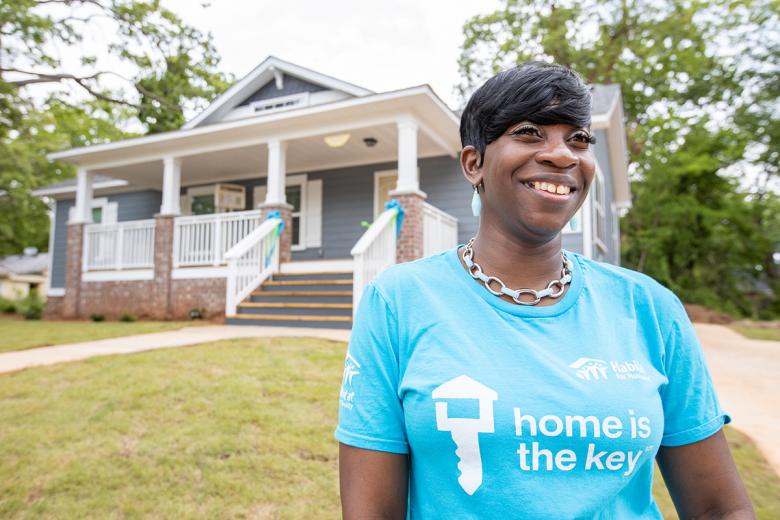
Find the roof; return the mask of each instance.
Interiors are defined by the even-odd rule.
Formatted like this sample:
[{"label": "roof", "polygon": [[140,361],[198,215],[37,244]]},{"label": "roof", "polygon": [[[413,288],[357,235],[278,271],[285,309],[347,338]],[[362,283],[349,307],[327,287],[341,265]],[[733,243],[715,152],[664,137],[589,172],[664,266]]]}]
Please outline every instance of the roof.
[{"label": "roof", "polygon": [[373,94],[372,91],[304,67],[285,61],[273,56],[269,56],[242,79],[233,84],[228,90],[214,100],[206,109],[193,119],[182,126],[183,130],[195,128],[202,125],[214,122],[222,115],[239,104],[258,89],[273,80],[280,81],[280,73],[289,75],[326,88],[343,92],[351,96],[358,97]]},{"label": "roof", "polygon": [[[76,192],[77,178],[71,178],[63,181],[40,188],[32,191],[33,195],[38,196],[46,196]],[[97,190],[101,189],[125,186],[129,183],[124,180],[111,178],[103,175],[95,174],[93,178],[93,189]]]},{"label": "roof", "polygon": [[41,253],[33,255],[13,255],[0,258],[0,274],[39,274],[44,272],[48,269],[49,263],[49,253]]}]

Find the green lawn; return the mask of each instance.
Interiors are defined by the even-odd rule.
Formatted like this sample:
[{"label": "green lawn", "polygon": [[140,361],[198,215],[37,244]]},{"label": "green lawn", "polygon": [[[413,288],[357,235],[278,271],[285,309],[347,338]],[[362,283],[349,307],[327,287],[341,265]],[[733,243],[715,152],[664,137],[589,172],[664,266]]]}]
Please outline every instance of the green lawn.
[{"label": "green lawn", "polygon": [[150,321],[128,322],[94,322],[0,319],[0,352],[29,349],[38,347],[94,340],[123,336],[173,330],[192,325],[192,322],[154,322]]},{"label": "green lawn", "polygon": [[739,325],[733,325],[732,328],[744,336],[748,338],[762,340],[780,341],[780,328],[767,328]]},{"label": "green lawn", "polygon": [[[153,351],[133,355],[102,357],[79,362],[31,369],[0,376],[0,518],[234,518],[339,519],[337,445],[331,435],[337,419],[337,395],[343,369],[344,344],[319,339],[273,338],[226,341],[185,348]],[[780,482],[747,439],[729,428],[728,436],[761,518],[780,518]],[[672,519],[662,484],[657,495]]]}]

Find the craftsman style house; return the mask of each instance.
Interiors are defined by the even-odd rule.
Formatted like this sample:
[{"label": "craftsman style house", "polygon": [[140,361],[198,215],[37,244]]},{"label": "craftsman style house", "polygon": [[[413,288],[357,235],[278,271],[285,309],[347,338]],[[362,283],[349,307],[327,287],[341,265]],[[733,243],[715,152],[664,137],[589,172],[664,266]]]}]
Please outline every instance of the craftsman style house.
[{"label": "craftsman style house", "polygon": [[[458,118],[427,85],[379,94],[270,56],[180,130],[50,154],[50,159],[77,165],[77,178],[38,190],[35,194],[55,199],[50,241],[49,314],[71,317],[128,313],[153,318],[185,317],[193,308],[212,316],[225,314],[228,322],[318,326],[350,327],[354,304],[366,283],[388,265],[425,256],[466,241],[477,231],[478,221],[470,212],[471,187],[460,174]],[[619,257],[617,214],[630,204],[620,91],[616,86],[594,86],[593,127],[596,136],[597,179],[588,200],[565,232],[564,248],[616,264]]]}]

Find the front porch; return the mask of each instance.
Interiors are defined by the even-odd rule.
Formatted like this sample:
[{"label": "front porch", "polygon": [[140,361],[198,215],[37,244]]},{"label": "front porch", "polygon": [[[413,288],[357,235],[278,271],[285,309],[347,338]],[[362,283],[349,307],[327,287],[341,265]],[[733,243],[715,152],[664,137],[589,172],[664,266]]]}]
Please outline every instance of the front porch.
[{"label": "front porch", "polygon": [[[65,317],[127,313],[158,318],[186,317],[192,309],[204,309],[207,316],[239,314],[257,287],[276,273],[350,273],[356,283],[351,299],[357,302],[363,288],[381,269],[396,262],[412,260],[458,243],[458,217],[428,202],[421,186],[456,183],[463,193],[456,205],[466,210],[469,193],[458,173],[455,148],[406,113],[387,124],[385,117],[372,124],[342,119],[338,134],[322,133],[322,127],[286,140],[277,135],[263,143],[229,147],[168,155],[152,162],[140,155],[120,161],[78,167],[75,203],[69,209],[62,308]],[[122,211],[122,198],[144,192],[159,201],[158,211],[131,220],[115,219]],[[383,210],[389,200],[397,200],[405,221],[396,240],[394,213]],[[102,192],[95,185],[96,175],[125,182]],[[446,191],[436,190],[445,206],[454,204]],[[102,201],[101,220],[95,223],[95,201]],[[346,312],[351,319],[354,303]]]}]

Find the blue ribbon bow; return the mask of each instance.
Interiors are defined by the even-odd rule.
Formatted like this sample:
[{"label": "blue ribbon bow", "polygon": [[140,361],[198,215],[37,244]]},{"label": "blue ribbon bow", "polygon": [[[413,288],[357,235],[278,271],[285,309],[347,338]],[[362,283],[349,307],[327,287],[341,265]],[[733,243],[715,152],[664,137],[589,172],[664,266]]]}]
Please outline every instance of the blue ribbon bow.
[{"label": "blue ribbon bow", "polygon": [[269,265],[271,259],[280,240],[280,236],[284,227],[284,221],[281,216],[281,212],[277,210],[271,211],[266,215],[266,221],[275,218],[280,219],[280,223],[277,227],[272,245],[266,255],[264,265]]},{"label": "blue ribbon bow", "polygon": [[394,199],[389,201],[385,205],[385,210],[392,209],[397,209],[397,213],[395,218],[396,222],[396,236],[399,237],[400,233],[403,222],[405,212],[400,204],[397,200]]}]

